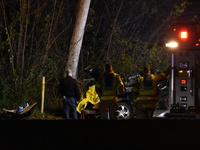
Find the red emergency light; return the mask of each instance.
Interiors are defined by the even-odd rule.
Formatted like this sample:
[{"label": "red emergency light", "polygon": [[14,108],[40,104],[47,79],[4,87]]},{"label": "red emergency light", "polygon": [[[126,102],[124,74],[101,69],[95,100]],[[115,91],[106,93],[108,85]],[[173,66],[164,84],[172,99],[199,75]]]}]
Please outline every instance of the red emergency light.
[{"label": "red emergency light", "polygon": [[177,22],[173,27],[171,30],[172,30],[172,34],[170,38],[172,38],[169,40],[176,41],[178,43],[178,47],[182,49],[182,48],[190,50],[191,49],[199,49],[200,47],[200,23],[181,22]]},{"label": "red emergency light", "polygon": [[181,85],[183,85],[187,84],[187,80],[185,79],[181,79],[180,82]]},{"label": "red emergency light", "polygon": [[183,31],[180,32],[180,39],[184,40],[188,39],[188,31],[183,30]]}]

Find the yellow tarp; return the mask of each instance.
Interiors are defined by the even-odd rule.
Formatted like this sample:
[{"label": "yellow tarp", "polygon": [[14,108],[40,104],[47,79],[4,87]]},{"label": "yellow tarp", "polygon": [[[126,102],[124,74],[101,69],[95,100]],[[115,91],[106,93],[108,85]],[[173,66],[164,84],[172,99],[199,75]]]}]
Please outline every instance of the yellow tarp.
[{"label": "yellow tarp", "polygon": [[79,103],[76,109],[80,114],[81,112],[81,111],[85,109],[87,105],[87,102],[89,102],[94,105],[100,102],[100,100],[95,90],[95,85],[92,86],[91,85],[86,93],[86,98],[82,98]]}]

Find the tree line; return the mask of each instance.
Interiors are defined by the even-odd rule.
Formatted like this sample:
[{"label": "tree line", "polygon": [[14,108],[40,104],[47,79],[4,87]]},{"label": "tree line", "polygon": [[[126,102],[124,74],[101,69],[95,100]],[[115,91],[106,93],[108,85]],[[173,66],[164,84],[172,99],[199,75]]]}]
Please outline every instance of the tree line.
[{"label": "tree line", "polygon": [[[0,108],[7,107],[15,107],[27,102],[40,102],[41,98],[41,87],[42,77],[45,76],[46,82],[45,105],[49,108],[60,107],[60,96],[57,89],[59,82],[63,75],[69,52],[69,47],[74,25],[77,9],[78,0],[0,0],[0,55],[1,60],[0,65]],[[170,25],[175,22],[177,17],[183,13],[188,4],[187,0],[164,0],[166,1],[154,0],[149,1],[145,0],[92,0],[91,2],[80,55],[78,70],[78,80],[83,93],[85,90],[85,84],[84,80],[90,76],[84,72],[84,68],[90,65],[103,70],[103,64],[108,61],[112,63],[116,72],[122,75],[129,75],[139,72],[144,65],[148,65],[153,68],[163,70],[167,68],[169,64],[169,54],[165,49],[163,45],[166,39]]]}]

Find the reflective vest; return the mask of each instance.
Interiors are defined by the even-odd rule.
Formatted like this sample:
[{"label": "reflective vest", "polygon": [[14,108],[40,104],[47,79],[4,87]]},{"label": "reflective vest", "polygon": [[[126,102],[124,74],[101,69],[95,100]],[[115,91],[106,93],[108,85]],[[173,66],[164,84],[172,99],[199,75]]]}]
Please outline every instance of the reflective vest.
[{"label": "reflective vest", "polygon": [[140,77],[140,83],[138,91],[138,96],[135,100],[135,102],[139,101],[140,100],[152,100],[157,101],[158,99],[158,90],[157,86],[159,79],[160,78],[156,78],[159,76],[153,75],[149,75],[149,77],[150,77],[148,81],[147,80],[146,82],[144,77]]},{"label": "reflective vest", "polygon": [[123,89],[123,82],[119,80],[121,80],[119,75],[115,73],[107,73],[103,74],[103,76],[102,81],[100,87],[101,85],[101,98],[99,99],[103,100],[107,100],[116,99],[118,94],[119,94],[123,91],[120,91],[120,89]]}]

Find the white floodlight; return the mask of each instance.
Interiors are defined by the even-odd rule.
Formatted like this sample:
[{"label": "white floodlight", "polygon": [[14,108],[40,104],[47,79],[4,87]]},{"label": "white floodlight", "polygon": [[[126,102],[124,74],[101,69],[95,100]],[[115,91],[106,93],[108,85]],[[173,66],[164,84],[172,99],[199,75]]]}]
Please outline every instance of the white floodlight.
[{"label": "white floodlight", "polygon": [[168,42],[170,43],[166,43],[165,46],[171,48],[177,48],[178,47],[178,43],[176,42]]}]

